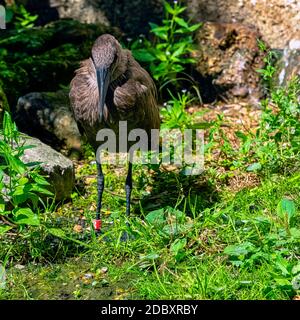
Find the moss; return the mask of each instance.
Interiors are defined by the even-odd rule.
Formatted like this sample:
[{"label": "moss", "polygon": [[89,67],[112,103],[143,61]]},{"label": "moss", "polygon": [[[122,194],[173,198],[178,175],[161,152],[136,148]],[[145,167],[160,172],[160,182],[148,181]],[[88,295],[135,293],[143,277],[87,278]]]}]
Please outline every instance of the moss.
[{"label": "moss", "polygon": [[95,39],[103,33],[110,33],[119,38],[120,33],[117,29],[108,27],[101,25],[85,24],[69,19],[58,20],[43,27],[37,27],[20,31],[12,30],[0,34],[0,56],[1,60],[0,67],[0,79],[3,83],[3,89],[6,94],[8,102],[12,108],[16,105],[17,99],[24,94],[34,91],[55,91],[59,89],[61,85],[68,85],[74,75],[74,71],[78,66],[80,61],[87,58],[90,54],[90,49]]},{"label": "moss", "polygon": [[2,123],[3,117],[4,110],[5,111],[10,111],[9,105],[7,100],[6,95],[3,89],[3,84],[0,80],[0,123]]}]

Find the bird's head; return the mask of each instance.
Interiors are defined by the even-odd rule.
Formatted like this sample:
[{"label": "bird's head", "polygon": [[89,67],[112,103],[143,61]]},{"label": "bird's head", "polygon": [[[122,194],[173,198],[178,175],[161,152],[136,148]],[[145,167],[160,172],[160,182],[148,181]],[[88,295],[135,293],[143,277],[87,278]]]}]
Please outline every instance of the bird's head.
[{"label": "bird's head", "polygon": [[106,96],[108,90],[109,84],[120,76],[126,70],[122,70],[120,62],[123,60],[122,54],[122,50],[121,46],[117,40],[113,36],[108,34],[105,34],[97,38],[92,48],[92,60],[95,68],[97,79],[99,94],[99,109],[100,123],[103,118],[104,108]]}]

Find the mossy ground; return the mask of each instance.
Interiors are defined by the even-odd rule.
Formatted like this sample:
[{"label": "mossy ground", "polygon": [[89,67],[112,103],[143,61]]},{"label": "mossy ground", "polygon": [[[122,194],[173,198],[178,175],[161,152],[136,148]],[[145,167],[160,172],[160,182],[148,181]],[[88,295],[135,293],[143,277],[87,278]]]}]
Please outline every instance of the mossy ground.
[{"label": "mossy ground", "polygon": [[[234,193],[226,187],[215,196],[209,198],[207,190],[197,196],[191,193],[192,185],[186,190],[183,182],[178,179],[176,188],[170,186],[174,184],[175,178],[169,180],[169,187],[165,186],[167,174],[161,173],[164,184],[159,187],[168,190],[168,197],[163,194],[148,196],[148,203],[152,204],[148,209],[144,209],[137,200],[133,207],[135,212],[130,220],[130,227],[127,231],[134,237],[126,242],[119,241],[123,232],[127,228],[124,219],[124,199],[110,193],[122,194],[124,175],[114,170],[105,169],[107,190],[104,197],[104,235],[97,238],[91,237],[90,222],[95,212],[96,194],[95,179],[96,167],[88,162],[77,166],[77,179],[83,183],[73,195],[73,201],[59,207],[54,215],[65,219],[61,226],[70,237],[86,243],[87,247],[64,241],[57,248],[57,257],[37,259],[38,263],[20,261],[26,268],[19,270],[13,264],[7,270],[7,290],[1,292],[1,299],[171,299],[289,299],[296,295],[295,291],[276,285],[274,278],[279,277],[271,258],[280,251],[287,250],[286,259],[294,266],[299,260],[299,241],[289,242],[276,217],[276,205],[284,196],[293,199],[299,208],[300,190],[300,174],[288,178],[275,177],[252,189],[246,188]],[[248,241],[254,243],[267,258],[255,259],[246,256],[240,260],[246,263],[244,267],[235,267],[224,253],[226,246],[232,244],[241,244]],[[164,226],[150,224],[145,217],[151,210],[168,206],[178,209],[179,230],[175,231],[174,213],[170,212]],[[145,197],[145,188],[141,185],[134,190],[133,198]],[[270,245],[265,240],[272,234],[280,244]],[[173,245],[184,240],[185,247],[176,252]],[[146,172],[136,171],[135,182]],[[145,183],[148,188],[157,181]],[[299,227],[299,215],[295,223]]]},{"label": "mossy ground", "polygon": [[[128,221],[125,215],[125,195],[124,186],[127,169],[123,166],[104,165],[105,189],[103,200],[103,234],[98,237],[93,233],[92,224],[95,214],[97,194],[96,183],[96,167],[94,156],[87,146],[84,160],[76,162],[76,184],[71,201],[58,204],[46,202],[41,214],[43,222],[40,228],[31,229],[18,239],[14,233],[1,239],[0,246],[1,258],[6,270],[6,286],[0,292],[0,299],[221,299],[292,299],[299,296],[298,275],[300,248],[299,232],[300,220],[300,173],[296,171],[288,175],[275,174],[262,177],[256,173],[238,169],[233,170],[208,166],[200,176],[183,176],[171,166],[151,168],[134,165],[134,182],[132,214]],[[283,198],[293,202],[296,211],[288,226],[278,213],[278,207]],[[46,228],[57,228],[55,235],[45,232]],[[129,241],[120,241],[125,231],[129,234]]]}]

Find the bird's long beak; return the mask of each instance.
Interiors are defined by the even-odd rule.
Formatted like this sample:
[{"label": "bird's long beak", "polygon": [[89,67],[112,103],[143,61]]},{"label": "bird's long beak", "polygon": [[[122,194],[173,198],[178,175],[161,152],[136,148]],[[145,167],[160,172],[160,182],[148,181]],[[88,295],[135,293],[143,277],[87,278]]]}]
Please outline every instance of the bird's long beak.
[{"label": "bird's long beak", "polygon": [[102,67],[98,67],[97,69],[96,67],[97,81],[99,93],[99,112],[100,122],[102,122],[104,113],[104,107],[107,93],[110,81],[110,72],[109,68]]}]

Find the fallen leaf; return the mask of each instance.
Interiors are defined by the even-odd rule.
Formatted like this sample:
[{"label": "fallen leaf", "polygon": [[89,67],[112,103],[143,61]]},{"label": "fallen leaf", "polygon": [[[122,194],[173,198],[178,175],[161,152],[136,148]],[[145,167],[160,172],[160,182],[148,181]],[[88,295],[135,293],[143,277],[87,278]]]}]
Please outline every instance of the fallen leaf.
[{"label": "fallen leaf", "polygon": [[83,227],[80,225],[76,225],[73,227],[73,231],[77,233],[82,233],[83,231]]}]

